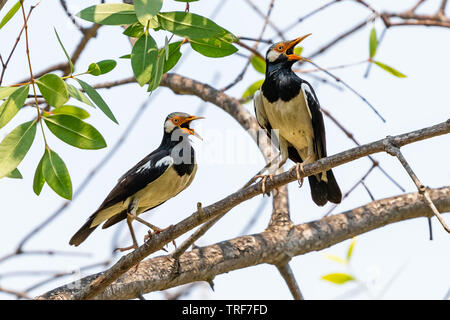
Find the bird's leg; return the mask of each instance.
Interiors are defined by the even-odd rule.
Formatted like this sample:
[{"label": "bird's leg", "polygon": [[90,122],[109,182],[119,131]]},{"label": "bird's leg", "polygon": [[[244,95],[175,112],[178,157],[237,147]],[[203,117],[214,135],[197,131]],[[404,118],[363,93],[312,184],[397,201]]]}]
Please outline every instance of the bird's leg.
[{"label": "bird's leg", "polygon": [[257,173],[240,189],[244,189],[251,185],[251,184],[255,182],[255,181],[258,177],[262,177],[262,174],[278,160],[279,156],[279,153],[277,156],[272,159]]},{"label": "bird's leg", "polygon": [[273,181],[273,175],[271,174],[267,174],[269,175],[258,175],[254,176],[253,181],[255,181],[260,178],[262,179],[262,190],[263,196],[267,194],[269,197],[270,193],[266,193],[266,180],[269,179]]},{"label": "bird's leg", "polygon": [[[174,225],[171,225],[167,227],[162,229],[142,219],[138,217],[135,217],[136,221],[137,221],[145,225],[150,229],[153,230],[153,234],[158,234],[168,229]],[[147,235],[144,236],[144,241],[146,241],[152,237],[152,232],[149,230]],[[176,245],[175,240],[171,240],[174,245],[176,248]],[[163,250],[167,252],[167,250],[163,248]]]},{"label": "bird's leg", "polygon": [[[265,194],[269,195],[269,193],[266,193],[266,183],[267,179],[269,179],[273,181],[273,174],[280,168],[285,164],[288,158],[288,145],[287,141],[279,137],[279,140],[280,154],[279,154],[267,164],[265,168],[269,168],[269,174],[267,175],[261,175],[259,174],[254,177],[253,180],[254,181],[259,178],[262,178],[262,189],[263,195]],[[281,158],[280,160],[280,156],[281,154]]]},{"label": "bird's leg", "polygon": [[301,163],[296,163],[296,165],[289,170],[291,172],[295,170],[296,171],[296,175],[299,185],[299,187],[302,187],[303,183],[303,177],[304,173],[303,168],[303,162]]},{"label": "bird's leg", "polygon": [[312,139],[308,139],[308,143],[307,154],[306,158],[301,163],[297,163],[294,167],[290,169],[291,173],[294,169],[296,172],[296,174],[299,185],[299,187],[302,187],[303,183],[304,176],[304,172],[303,165],[311,163],[315,161],[315,157],[313,141]]},{"label": "bird's leg", "polygon": [[136,213],[138,206],[138,201],[134,199],[132,199],[128,207],[127,212],[127,224],[129,228],[131,236],[132,236],[133,245],[132,245],[128,247],[121,248],[117,248],[114,250],[118,250],[122,252],[132,249],[137,249],[138,247],[137,241],[136,238],[133,227],[132,226],[132,221],[137,218]]}]

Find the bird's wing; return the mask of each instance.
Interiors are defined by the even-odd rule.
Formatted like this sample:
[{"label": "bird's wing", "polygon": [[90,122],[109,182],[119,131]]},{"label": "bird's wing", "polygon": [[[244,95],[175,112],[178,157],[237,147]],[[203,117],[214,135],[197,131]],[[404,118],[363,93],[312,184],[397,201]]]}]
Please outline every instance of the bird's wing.
[{"label": "bird's wing", "polygon": [[[272,127],[267,117],[262,97],[261,96],[261,91],[260,89],[255,92],[254,97],[254,109],[257,120],[261,128],[265,129],[269,139],[272,139]],[[278,145],[278,141],[274,142]],[[276,139],[276,137],[273,138]]]},{"label": "bird's wing", "polygon": [[314,145],[319,159],[327,156],[326,147],[325,129],[324,124],[323,116],[320,110],[320,105],[318,100],[313,89],[309,83],[303,80],[301,87],[302,92],[311,117],[312,125],[314,133]]},{"label": "bird's wing", "polygon": [[157,149],[143,159],[132,168],[119,178],[119,180],[117,184],[108,195],[96,212],[98,212],[115,204],[124,201],[129,197],[160,177],[173,163],[173,160],[168,150],[161,149]]}]

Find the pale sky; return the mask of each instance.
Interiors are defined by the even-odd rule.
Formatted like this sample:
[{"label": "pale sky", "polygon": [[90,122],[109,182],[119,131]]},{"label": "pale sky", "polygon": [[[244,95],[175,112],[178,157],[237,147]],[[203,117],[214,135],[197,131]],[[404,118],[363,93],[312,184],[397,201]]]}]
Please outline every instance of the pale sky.
[{"label": "pale sky", "polygon": [[[383,124],[360,99],[346,89],[339,90],[307,78],[315,88],[322,106],[328,110],[363,143],[437,124],[449,118],[449,96],[448,79],[450,48],[449,29],[418,27],[399,27],[388,30],[375,58],[396,68],[408,76],[405,80],[394,77],[374,66],[368,79],[363,78],[366,65],[333,71],[373,103],[388,122]],[[292,258],[291,266],[306,299],[331,299],[345,297],[357,284],[336,285],[320,280],[321,275],[333,272],[353,272],[369,289],[349,297],[358,299],[375,298],[383,291],[382,299],[443,299],[450,287],[450,238],[435,218],[432,219],[434,240],[429,242],[427,219],[420,218],[390,225],[358,236],[350,270],[325,258],[324,254],[345,255],[349,240],[324,250]],[[69,239],[99,205],[121,175],[158,146],[162,136],[164,119],[170,112],[179,111],[196,114],[202,102],[197,97],[176,95],[167,88],[159,88],[148,107],[135,124],[128,138],[110,161],[98,172],[89,185],[67,210],[28,243],[25,250],[49,249],[75,253],[90,253],[90,257],[68,256],[30,256],[14,258],[0,265],[0,274],[21,270],[44,270],[67,271],[108,258],[111,253],[111,240],[117,228],[121,228],[121,246],[131,244],[125,222],[106,230],[98,229],[78,248],[68,246]],[[195,180],[189,188],[157,209],[145,214],[143,218],[160,227],[176,223],[193,212],[198,201],[209,205],[235,191],[265,164],[253,141],[230,116],[214,105],[202,105],[206,119],[194,126],[203,138],[203,143],[194,139],[199,165]],[[0,257],[14,250],[20,240],[65,202],[46,185],[39,197],[33,193],[32,184],[35,169],[44,149],[39,130],[33,145],[20,167],[24,180],[1,179],[0,188],[2,212]],[[97,109],[85,108],[92,115],[87,121],[95,126],[105,137],[109,147],[96,151],[79,150],[63,143],[46,131],[50,146],[64,159],[70,173],[75,192],[88,173],[114,146],[136,111],[147,98],[146,88],[131,84],[100,92],[113,111],[120,125],[114,124]],[[203,283],[187,299],[291,299],[291,294],[275,267],[267,264],[216,276],[214,293]],[[40,2],[29,22],[31,61],[36,72],[66,59],[52,31],[55,26],[68,52],[73,52],[80,36],[55,0]],[[286,35],[289,39],[313,32],[303,44],[305,56],[368,16],[371,12],[347,0],[330,8],[291,29]],[[401,150],[424,185],[432,187],[449,185],[450,136],[446,135],[406,146]],[[83,76],[83,80],[91,84],[128,77],[132,74],[129,60],[117,58],[132,51],[120,27],[104,26],[96,39],[91,41],[76,66],[76,71],[84,71],[91,62],[115,58],[119,65],[109,74],[101,77]],[[245,64],[245,59],[236,55],[219,59],[206,58],[184,46],[181,65],[175,72],[221,88],[235,79]],[[267,226],[271,212],[271,200],[259,196],[234,208],[195,244],[203,246],[239,236],[263,200],[268,203],[249,233],[260,233]],[[227,0],[214,21],[238,36],[258,37],[263,22],[243,0]],[[369,34],[372,24],[368,25],[314,61],[325,68],[367,59]],[[307,182],[300,190],[295,182],[289,185],[291,219],[297,224],[319,219],[330,207],[319,208],[312,202]],[[326,1],[297,1],[277,0],[270,19],[282,29]],[[334,168],[334,174],[344,193],[370,168],[371,162],[365,158]],[[402,192],[376,168],[366,181],[376,200],[397,195]],[[374,158],[409,192],[415,191],[415,186],[396,159],[386,154],[376,154]],[[351,148],[355,145],[332,122],[325,118],[329,156]],[[14,84],[27,76],[25,49],[22,40],[7,71],[3,85]],[[23,19],[18,15],[0,31],[0,54],[7,55],[16,38]],[[337,213],[366,204],[371,200],[361,185],[336,209]],[[0,286],[20,290],[30,286],[39,280],[27,276],[0,279]],[[250,69],[243,80],[226,93],[239,98],[248,85],[263,77],[255,71]],[[210,17],[220,1],[202,1],[191,3],[191,12]],[[0,133],[1,139],[16,126],[34,116],[32,108],[19,113]],[[414,1],[394,2],[385,0],[371,2],[378,9],[400,10],[410,7]],[[67,276],[31,292],[34,296],[76,279]],[[76,12],[90,5],[93,1],[69,1],[70,11]],[[166,0],[162,11],[183,10],[185,4]],[[440,1],[431,1],[418,12],[428,12],[438,7]],[[147,230],[135,224],[140,244]],[[155,37],[159,45],[164,44],[164,33],[159,31]],[[266,13],[269,0],[256,1]],[[161,292],[146,295],[152,299],[165,298]],[[271,38],[275,34],[269,26],[263,38]],[[375,26],[380,35],[383,25],[378,21]],[[14,4],[9,1],[0,16]],[[259,48],[263,55],[268,47],[263,44]],[[253,104],[244,105],[253,115]],[[1,299],[10,299],[9,295],[0,294]],[[84,276],[103,269],[89,270]],[[387,290],[382,289],[395,277]],[[285,170],[294,165],[288,161]],[[325,74],[317,74],[333,82]],[[186,236],[176,239],[180,244]]]}]

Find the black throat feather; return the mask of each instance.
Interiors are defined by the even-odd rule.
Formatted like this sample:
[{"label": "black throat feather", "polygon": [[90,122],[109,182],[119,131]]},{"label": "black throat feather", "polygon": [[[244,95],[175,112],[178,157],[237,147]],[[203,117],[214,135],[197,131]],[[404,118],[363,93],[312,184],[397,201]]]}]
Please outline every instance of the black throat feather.
[{"label": "black throat feather", "polygon": [[291,69],[291,64],[287,64],[286,62],[281,62],[277,63],[267,63],[267,67],[265,80],[261,87],[262,92],[265,98],[271,103],[272,103],[280,99],[283,101],[289,101],[293,98],[299,94],[303,80],[296,75]]}]

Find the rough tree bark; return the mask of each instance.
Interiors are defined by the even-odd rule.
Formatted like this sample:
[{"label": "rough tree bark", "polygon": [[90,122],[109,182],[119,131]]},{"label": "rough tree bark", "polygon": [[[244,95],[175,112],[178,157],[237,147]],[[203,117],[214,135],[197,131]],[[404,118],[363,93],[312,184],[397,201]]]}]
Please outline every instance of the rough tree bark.
[{"label": "rough tree bark", "polygon": [[[141,262],[137,270],[131,270],[124,274],[113,283],[102,293],[94,299],[128,299],[135,298],[144,293],[165,289],[196,281],[209,281],[219,274],[264,263],[277,264],[285,255],[296,256],[313,251],[318,251],[355,236],[386,225],[392,223],[414,218],[431,216],[432,212],[419,193],[411,193],[390,198],[374,201],[364,206],[319,220],[290,227],[286,232],[275,232],[269,228],[262,233],[243,236],[204,247],[197,248],[182,255],[179,259],[179,268],[170,256],[161,256]],[[37,299],[71,299],[79,293],[80,289],[88,285],[101,274],[94,274],[41,295]],[[439,189],[431,189],[430,193],[433,201],[441,212],[450,211],[450,187],[444,187]]]}]

